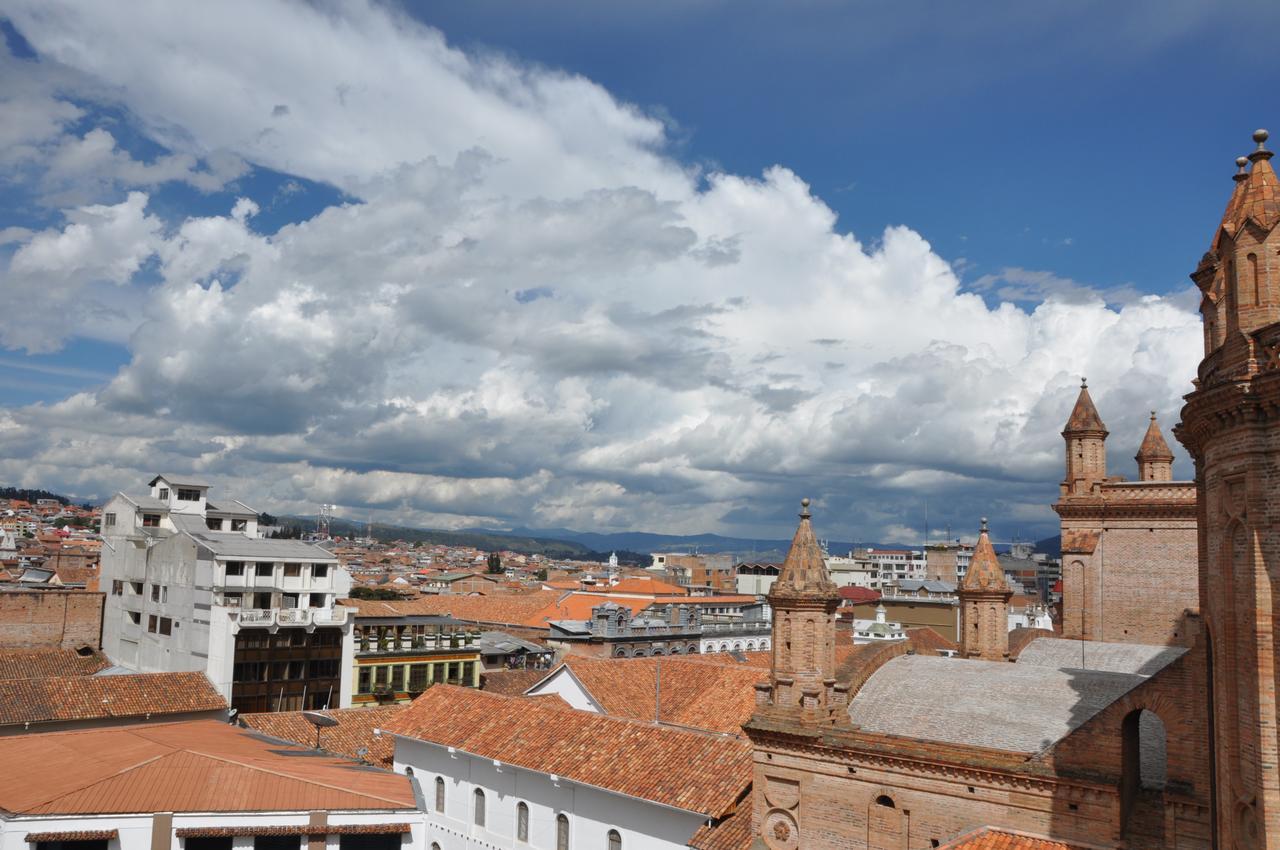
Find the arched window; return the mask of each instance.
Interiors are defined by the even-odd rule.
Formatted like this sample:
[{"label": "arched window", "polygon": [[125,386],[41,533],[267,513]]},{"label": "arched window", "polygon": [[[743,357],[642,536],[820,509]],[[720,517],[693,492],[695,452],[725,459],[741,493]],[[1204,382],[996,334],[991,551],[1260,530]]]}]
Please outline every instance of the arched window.
[{"label": "arched window", "polygon": [[622,840],[619,832],[616,830],[610,829],[607,835],[607,850],[622,850]]},{"label": "arched window", "polygon": [[441,777],[437,777],[435,781],[435,811],[442,814],[445,810],[445,780]]},{"label": "arched window", "polygon": [[529,822],[529,811],[528,806],[523,802],[519,802],[516,811],[517,813],[516,824],[517,839],[524,842],[528,842]]},{"label": "arched window", "polygon": [[1247,255],[1247,260],[1249,267],[1249,294],[1251,295],[1253,304],[1257,305],[1261,304],[1260,280],[1258,258],[1256,254],[1251,253]]},{"label": "arched window", "polygon": [[432,842],[430,846],[431,850],[441,850],[440,846],[438,842]]},{"label": "arched window", "polygon": [[480,789],[474,790],[474,825],[481,827],[485,827],[485,797],[484,792]]},{"label": "arched window", "polygon": [[877,805],[889,808],[896,808],[895,804],[892,798],[886,795],[881,795],[876,798],[875,803]]},{"label": "arched window", "polygon": [[1166,757],[1166,736],[1164,724],[1154,712],[1144,709],[1137,709],[1126,716],[1122,723],[1122,742],[1121,822],[1123,833],[1134,820],[1135,809],[1145,805],[1143,791],[1161,791],[1165,788],[1167,770]]},{"label": "arched window", "polygon": [[557,850],[569,850],[569,822],[567,816],[562,813],[557,815],[556,820],[556,832],[557,830],[556,844]]}]

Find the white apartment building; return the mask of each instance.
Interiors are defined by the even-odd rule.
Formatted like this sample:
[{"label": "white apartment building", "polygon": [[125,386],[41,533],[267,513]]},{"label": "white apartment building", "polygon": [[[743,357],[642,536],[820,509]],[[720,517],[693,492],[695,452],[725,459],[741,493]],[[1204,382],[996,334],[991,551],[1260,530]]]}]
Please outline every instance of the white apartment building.
[{"label": "white apartment building", "polygon": [[295,540],[261,539],[255,511],[237,500],[209,502],[207,484],[187,474],[154,476],[147,496],[116,493],[103,510],[100,587],[107,594],[103,620],[103,649],[115,664],[140,672],[203,671],[236,710],[249,712],[349,706],[354,655],[349,610],[334,603],[349,592],[351,580],[332,553],[316,545]]},{"label": "white apartment building", "polygon": [[859,558],[851,556],[830,556],[826,558],[828,572],[832,580],[838,587],[853,586],[879,590],[881,586],[881,570],[879,565],[866,558]]}]

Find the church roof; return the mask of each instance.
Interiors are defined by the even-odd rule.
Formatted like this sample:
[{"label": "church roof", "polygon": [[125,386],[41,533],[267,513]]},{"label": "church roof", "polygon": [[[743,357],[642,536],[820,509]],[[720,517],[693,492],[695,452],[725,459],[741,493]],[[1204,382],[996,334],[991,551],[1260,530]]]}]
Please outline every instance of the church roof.
[{"label": "church roof", "polygon": [[903,654],[886,663],[860,688],[847,709],[851,722],[866,732],[1030,754],[1048,750],[1100,712],[1186,652],[1179,648],[1041,638],[1028,645],[1014,663]]},{"label": "church roof", "polygon": [[1108,433],[1089,394],[1086,382],[1083,378],[1078,398],[1064,429],[1064,434],[1083,432],[1097,432]]},{"label": "church roof", "polygon": [[986,519],[984,517],[977,543],[969,565],[959,587],[960,592],[976,592],[997,593],[1011,591],[989,538]]},{"label": "church roof", "polygon": [[828,596],[833,599],[838,599],[838,589],[828,574],[822,550],[813,532],[810,521],[809,502],[807,498],[802,500],[802,511],[800,515],[800,522],[778,577],[769,593],[770,598],[780,595]]},{"label": "church roof", "polygon": [[1152,411],[1149,425],[1136,457],[1139,462],[1148,461],[1173,461],[1173,454],[1164,438],[1156,420],[1156,413]]}]

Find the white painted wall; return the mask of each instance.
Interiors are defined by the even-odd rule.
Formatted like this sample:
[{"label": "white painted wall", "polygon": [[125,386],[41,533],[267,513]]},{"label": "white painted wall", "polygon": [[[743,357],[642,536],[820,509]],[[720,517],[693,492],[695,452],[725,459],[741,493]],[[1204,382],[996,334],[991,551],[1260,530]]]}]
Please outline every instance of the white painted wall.
[{"label": "white painted wall", "polygon": [[600,714],[606,713],[600,705],[594,701],[586,690],[571,673],[568,667],[562,666],[547,679],[540,683],[530,691],[530,695],[558,695],[574,708]]},{"label": "white painted wall", "polygon": [[[556,846],[556,815],[562,813],[570,820],[570,850],[605,850],[608,831],[615,828],[621,835],[623,850],[685,850],[688,841],[705,819],[701,816],[565,780],[552,781],[550,775],[507,765],[495,766],[493,761],[458,752],[450,755],[445,747],[413,739],[396,737],[395,770],[402,772],[410,766],[421,788],[427,811],[423,850],[434,841],[444,850],[530,850],[553,850]],[[517,803],[524,802],[530,809],[530,832],[528,843],[515,841]],[[474,791],[478,788],[485,792],[485,827],[473,825]],[[445,779],[446,791],[445,812],[435,812],[435,778]]]}]

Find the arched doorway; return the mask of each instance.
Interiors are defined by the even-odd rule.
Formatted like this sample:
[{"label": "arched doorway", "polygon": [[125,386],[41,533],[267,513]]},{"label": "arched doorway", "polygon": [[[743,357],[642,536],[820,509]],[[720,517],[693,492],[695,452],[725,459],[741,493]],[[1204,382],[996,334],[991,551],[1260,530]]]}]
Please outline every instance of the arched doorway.
[{"label": "arched doorway", "polygon": [[1158,841],[1164,837],[1164,805],[1163,794],[1167,780],[1167,736],[1165,726],[1159,716],[1149,709],[1134,709],[1124,718],[1122,726],[1121,822],[1123,835],[1127,837],[1143,836]]}]

